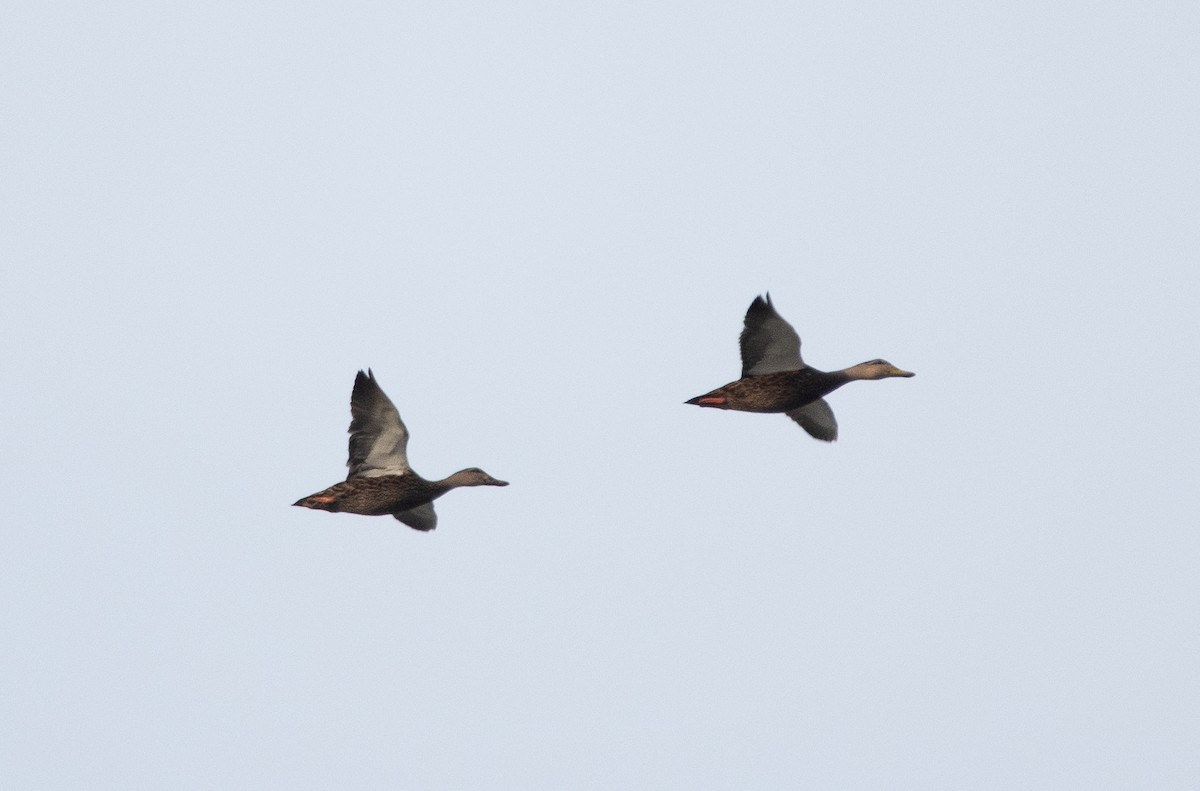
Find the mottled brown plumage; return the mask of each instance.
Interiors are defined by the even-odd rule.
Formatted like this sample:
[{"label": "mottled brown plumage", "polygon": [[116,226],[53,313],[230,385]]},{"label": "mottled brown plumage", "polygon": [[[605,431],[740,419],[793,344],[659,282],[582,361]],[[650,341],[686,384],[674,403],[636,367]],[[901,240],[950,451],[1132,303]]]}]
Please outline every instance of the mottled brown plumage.
[{"label": "mottled brown plumage", "polygon": [[836,373],[828,373],[809,368],[748,376],[730,383],[685,403],[751,412],[776,413],[791,410],[809,403],[827,394],[850,380]]},{"label": "mottled brown plumage", "polygon": [[837,424],[831,409],[823,397],[850,381],[913,376],[910,372],[901,370],[884,360],[876,359],[839,371],[825,372],[806,366],[800,355],[800,340],[791,325],[776,312],[768,294],[766,298],[757,297],[748,309],[739,341],[743,363],[742,378],[686,402],[698,406],[749,412],[786,413],[816,439],[833,442],[837,437]]},{"label": "mottled brown plumage", "polygon": [[298,501],[293,505],[319,510],[367,515],[390,515],[415,529],[428,532],[436,527],[437,517],[431,502],[456,487],[481,485],[508,486],[507,482],[495,479],[479,468],[467,468],[439,481],[425,480],[409,467],[406,451],[408,432],[395,407],[369,371],[358,371],[352,395],[348,466],[350,470],[346,480]]}]

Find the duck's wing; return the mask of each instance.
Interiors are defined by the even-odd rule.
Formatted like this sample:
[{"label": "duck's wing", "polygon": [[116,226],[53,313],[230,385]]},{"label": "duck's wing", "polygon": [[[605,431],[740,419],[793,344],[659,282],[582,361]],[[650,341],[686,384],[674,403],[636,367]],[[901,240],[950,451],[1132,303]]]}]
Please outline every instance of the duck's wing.
[{"label": "duck's wing", "polygon": [[410,471],[406,450],[409,434],[394,405],[382,390],[369,369],[367,373],[358,372],[353,389],[351,401],[352,421],[349,429],[350,437],[349,441],[348,478],[404,474]]},{"label": "duck's wing", "polygon": [[405,511],[398,512],[393,514],[394,518],[414,529],[425,532],[435,530],[437,523],[437,517],[432,501]]},{"label": "duck's wing", "polygon": [[818,399],[810,403],[784,413],[795,421],[813,437],[821,441],[831,442],[837,439],[838,429],[835,417],[828,403],[823,399]]},{"label": "duck's wing", "polygon": [[744,328],[739,339],[742,361],[742,377],[806,368],[800,356],[800,339],[792,326],[777,313],[767,293],[766,298],[757,297],[747,311],[744,321]]}]

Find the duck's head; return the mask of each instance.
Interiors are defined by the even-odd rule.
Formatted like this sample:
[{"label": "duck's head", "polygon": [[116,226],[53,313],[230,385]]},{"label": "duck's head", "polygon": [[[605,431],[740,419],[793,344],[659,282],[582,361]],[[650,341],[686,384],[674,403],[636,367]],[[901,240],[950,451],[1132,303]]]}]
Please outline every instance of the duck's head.
[{"label": "duck's head", "polygon": [[458,471],[449,477],[446,482],[455,487],[488,485],[495,486],[508,486],[508,482],[496,479],[481,469],[473,467]]},{"label": "duck's head", "polygon": [[914,373],[902,370],[883,359],[876,359],[853,366],[844,371],[852,379],[873,380],[894,377],[913,377]]}]

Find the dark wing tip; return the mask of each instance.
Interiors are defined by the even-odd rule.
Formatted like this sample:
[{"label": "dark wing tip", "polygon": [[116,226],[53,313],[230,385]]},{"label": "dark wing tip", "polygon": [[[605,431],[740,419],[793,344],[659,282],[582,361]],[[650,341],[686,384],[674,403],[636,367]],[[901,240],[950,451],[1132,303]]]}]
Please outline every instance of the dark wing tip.
[{"label": "dark wing tip", "polygon": [[757,296],[747,310],[745,315],[744,324],[747,328],[760,326],[766,320],[780,316],[774,307],[769,292],[764,296]]},{"label": "dark wing tip", "polygon": [[376,380],[372,371],[368,368],[366,374],[361,370],[357,373],[351,395],[350,401],[352,420],[349,430],[351,433],[361,429],[365,429],[369,426],[360,421],[364,420],[373,421],[378,412],[390,406],[390,401]]},{"label": "dark wing tip", "polygon": [[382,391],[372,371],[369,367],[366,372],[359,370],[356,376],[352,393],[352,401],[356,400],[370,391]]}]

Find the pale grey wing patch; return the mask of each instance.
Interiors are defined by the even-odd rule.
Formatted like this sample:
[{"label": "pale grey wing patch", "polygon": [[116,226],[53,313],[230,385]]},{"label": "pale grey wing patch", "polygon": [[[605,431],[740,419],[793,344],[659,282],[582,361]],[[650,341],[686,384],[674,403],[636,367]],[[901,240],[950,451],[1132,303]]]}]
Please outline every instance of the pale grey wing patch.
[{"label": "pale grey wing patch", "polygon": [[765,298],[757,297],[747,311],[739,341],[742,360],[742,377],[800,369],[805,367],[800,354],[800,339],[792,326],[778,314],[771,302],[769,294]]},{"label": "pale grey wing patch", "polygon": [[437,517],[432,501],[405,511],[398,512],[393,514],[394,518],[414,529],[425,532],[435,530],[437,523]]},{"label": "pale grey wing patch", "polygon": [[784,413],[796,422],[813,437],[821,441],[831,442],[837,439],[838,431],[837,423],[831,408],[823,398],[797,408]]},{"label": "pale grey wing patch", "polygon": [[350,434],[347,478],[402,474],[410,471],[406,452],[408,432],[394,405],[377,383],[372,372],[364,373],[360,370],[355,381],[351,402],[352,420],[349,430]]}]

